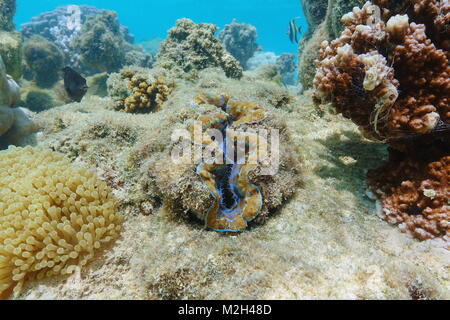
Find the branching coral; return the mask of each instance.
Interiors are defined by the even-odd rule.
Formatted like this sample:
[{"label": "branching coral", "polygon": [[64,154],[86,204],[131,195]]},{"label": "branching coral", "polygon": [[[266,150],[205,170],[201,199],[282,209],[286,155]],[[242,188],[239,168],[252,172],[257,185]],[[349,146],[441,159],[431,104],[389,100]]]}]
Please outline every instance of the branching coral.
[{"label": "branching coral", "polygon": [[196,25],[193,21],[184,18],[177,21],[176,26],[168,31],[168,38],[162,42],[157,58],[157,65],[168,70],[171,70],[180,75],[187,73],[198,73],[198,71],[211,67],[218,67],[224,70],[225,74],[231,78],[241,78],[243,71],[237,60],[230,55],[223,47],[221,43],[214,35],[218,28],[214,25],[201,23]]},{"label": "branching coral", "polygon": [[113,74],[108,80],[108,94],[116,100],[116,109],[123,112],[136,113],[154,112],[159,111],[162,106],[175,87],[175,83],[167,80],[163,77],[153,77],[148,74],[145,69],[133,68],[135,69],[125,69],[119,74]]},{"label": "branching coral", "polygon": [[[442,2],[413,0],[395,4],[388,1],[377,1],[386,7],[383,16],[379,7],[368,2],[361,9],[357,8],[342,17],[342,22],[346,28],[337,40],[323,43],[320,52],[320,60],[316,62],[318,70],[314,82],[316,89],[316,98],[333,103],[337,111],[358,124],[367,136],[387,142],[391,149],[392,160],[384,167],[370,174],[378,180],[369,179],[369,184],[375,193],[380,196],[390,222],[399,222],[421,240],[445,235],[445,228],[438,231],[436,225],[446,226],[450,209],[447,200],[424,201],[419,195],[424,184],[437,179],[440,184],[437,193],[448,195],[448,169],[445,164],[450,148],[450,73],[449,54],[436,32],[436,20],[446,19],[442,12],[446,7]],[[406,10],[410,15],[394,15],[401,10]],[[401,153],[401,162],[392,154]],[[437,155],[431,156],[432,152],[439,145]],[[423,21],[427,24],[416,24]]]},{"label": "branching coral", "polygon": [[369,175],[369,184],[374,188],[382,203],[381,215],[389,222],[393,224],[398,224],[401,230],[409,233],[422,240],[431,239],[437,237],[442,237],[448,241],[450,237],[450,156],[437,157],[433,156],[422,159],[394,158],[382,168],[371,171]]},{"label": "branching coral", "polygon": [[105,182],[99,181],[93,172],[74,165],[57,153],[37,148],[26,147],[22,149],[13,147],[0,153],[0,226],[0,294],[14,286],[14,291],[18,292],[26,280],[42,278],[55,275],[72,273],[76,266],[83,266],[94,257],[94,251],[117,237],[120,230],[120,218],[116,209],[116,202]]},{"label": "branching coral", "polygon": [[[450,90],[450,67],[445,51],[437,48],[426,35],[424,26],[408,22],[408,16],[395,16],[385,23],[373,13],[379,8],[368,3],[361,9],[356,9],[351,13],[344,16],[342,20],[346,28],[340,38],[332,42],[323,44],[315,82],[319,97],[334,102],[338,111],[365,128],[370,135],[378,135],[379,139],[401,136],[407,133],[427,133],[435,129],[440,120],[447,122],[449,118],[450,102],[448,98]],[[370,19],[375,19],[372,24],[364,24]]]}]

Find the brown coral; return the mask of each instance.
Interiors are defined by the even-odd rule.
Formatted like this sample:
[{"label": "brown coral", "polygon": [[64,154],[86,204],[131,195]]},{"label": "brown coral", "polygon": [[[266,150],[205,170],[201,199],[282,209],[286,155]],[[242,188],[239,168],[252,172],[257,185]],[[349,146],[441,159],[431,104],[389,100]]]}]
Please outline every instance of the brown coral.
[{"label": "brown coral", "polygon": [[381,213],[388,222],[399,225],[402,231],[409,233],[422,240],[442,237],[446,240],[450,240],[450,156],[439,156],[432,159],[393,159],[380,169],[374,170],[369,173],[369,183],[376,192],[382,202],[383,208]]},{"label": "brown coral", "polygon": [[379,7],[367,2],[362,9],[357,8],[343,17],[342,21],[346,28],[339,38],[329,43],[324,41],[320,53],[320,59],[317,63],[318,70],[314,81],[317,99],[332,102],[336,110],[359,125],[367,136],[389,143],[391,159],[385,166],[369,174],[369,185],[372,191],[380,197],[386,220],[400,225],[401,229],[410,233],[423,240],[442,236],[448,240],[448,223],[450,208],[448,201],[449,191],[449,169],[448,164],[450,145],[450,72],[449,55],[442,37],[442,27],[446,24],[448,5],[440,1],[425,0],[397,1],[376,1],[383,6],[383,16]]},{"label": "brown coral", "polygon": [[[427,133],[435,129],[440,120],[449,121],[450,99],[450,67],[446,52],[436,47],[426,34],[424,25],[408,22],[407,16],[393,16],[386,24],[375,15],[377,7],[368,3],[361,9],[356,9],[343,17],[343,23],[347,27],[340,37],[329,44],[325,42],[322,47],[320,59],[317,63],[318,70],[315,80],[315,85],[318,91],[318,97],[333,102],[339,111],[365,129],[372,136],[378,136],[379,139],[402,136],[408,133]],[[371,86],[366,86],[370,76],[378,78]],[[364,21],[369,21],[369,24],[360,24]],[[376,61],[371,61],[376,57]]]},{"label": "brown coral", "polygon": [[175,83],[167,80],[163,77],[158,77],[155,79],[149,79],[135,70],[127,69],[122,71],[120,75],[123,80],[127,82],[128,91],[129,93],[124,97],[116,99],[116,109],[122,112],[133,113],[141,113],[156,112],[160,110],[163,104],[171,93],[176,88]]}]

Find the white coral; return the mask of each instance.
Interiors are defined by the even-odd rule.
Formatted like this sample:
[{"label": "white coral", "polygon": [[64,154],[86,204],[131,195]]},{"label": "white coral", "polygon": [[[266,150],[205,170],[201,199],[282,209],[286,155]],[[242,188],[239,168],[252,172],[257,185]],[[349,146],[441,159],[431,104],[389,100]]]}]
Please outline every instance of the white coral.
[{"label": "white coral", "polygon": [[371,91],[378,87],[382,82],[393,70],[388,66],[385,58],[376,51],[372,51],[372,52],[365,54],[360,55],[361,60],[365,67],[365,77],[363,85],[365,90]]}]

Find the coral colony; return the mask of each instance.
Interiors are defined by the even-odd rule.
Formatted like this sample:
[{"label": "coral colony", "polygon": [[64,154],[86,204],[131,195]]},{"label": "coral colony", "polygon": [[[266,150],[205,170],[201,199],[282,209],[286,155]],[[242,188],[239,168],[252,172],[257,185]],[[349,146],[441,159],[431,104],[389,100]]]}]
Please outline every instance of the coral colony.
[{"label": "coral colony", "polygon": [[338,39],[322,43],[314,84],[317,90],[316,98],[332,102],[337,111],[360,126],[367,137],[388,143],[390,150],[390,162],[381,168],[369,173],[369,187],[382,203],[382,214],[387,221],[398,225],[403,230],[423,240],[439,237],[449,238],[450,234],[449,214],[450,130],[450,80],[449,47],[450,30],[443,27],[444,22],[450,20],[450,5],[444,2],[428,1],[412,1],[414,5],[405,12],[399,4],[398,11],[392,6],[385,6],[386,1],[379,1],[381,8],[369,2],[361,8],[356,8],[341,19],[345,29]]}]

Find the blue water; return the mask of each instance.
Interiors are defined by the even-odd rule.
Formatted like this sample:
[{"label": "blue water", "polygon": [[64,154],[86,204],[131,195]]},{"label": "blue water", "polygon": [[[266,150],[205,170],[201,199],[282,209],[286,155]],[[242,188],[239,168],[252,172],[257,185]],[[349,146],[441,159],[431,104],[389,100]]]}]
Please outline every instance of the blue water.
[{"label": "blue water", "polygon": [[88,0],[77,1],[73,0],[69,1],[59,0],[17,0],[17,12],[15,20],[17,27],[43,12],[52,10],[57,7],[70,4],[94,6],[101,9],[110,9],[118,12],[120,23],[128,27],[135,36],[137,42],[151,39],[156,37],[165,38],[167,30],[172,27],[177,19],[184,17],[190,18],[196,22],[206,22],[213,23],[221,27],[235,19],[239,22],[249,23],[257,27],[259,39],[258,43],[262,46],[264,51],[270,51],[280,54],[286,52],[296,53],[298,47],[290,42],[287,35],[288,22],[293,18],[301,17],[298,23],[303,30],[307,29],[306,21],[303,15],[299,0],[224,0],[220,1],[208,0]]}]

